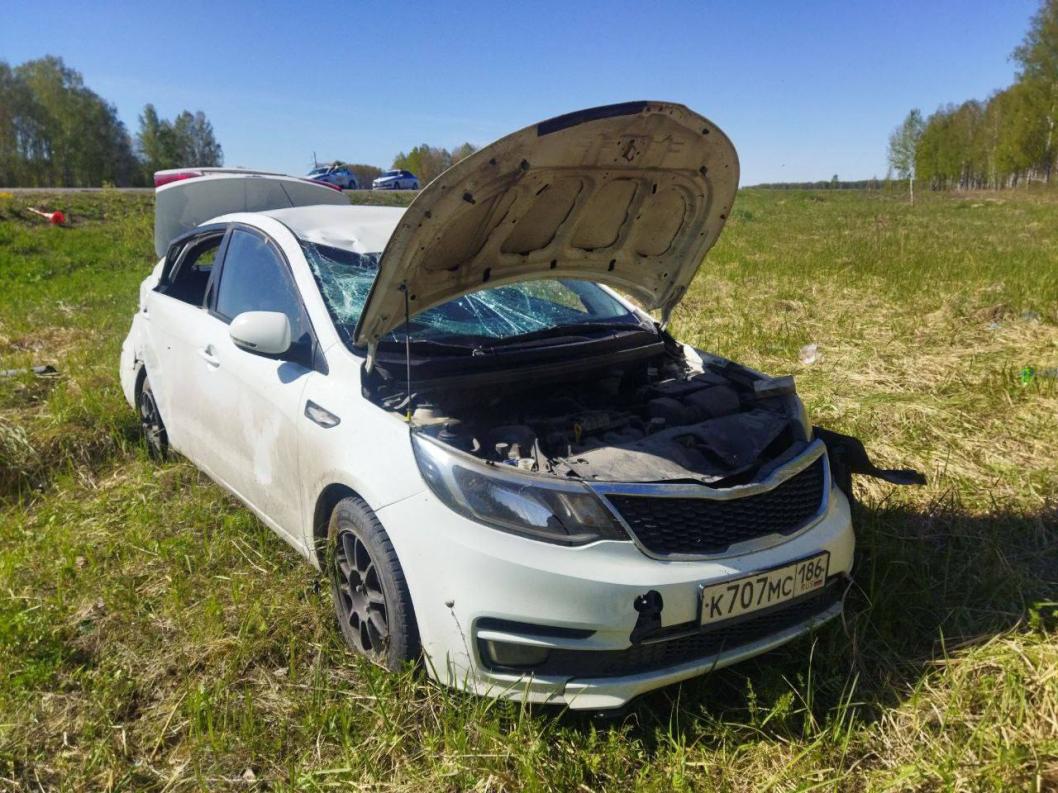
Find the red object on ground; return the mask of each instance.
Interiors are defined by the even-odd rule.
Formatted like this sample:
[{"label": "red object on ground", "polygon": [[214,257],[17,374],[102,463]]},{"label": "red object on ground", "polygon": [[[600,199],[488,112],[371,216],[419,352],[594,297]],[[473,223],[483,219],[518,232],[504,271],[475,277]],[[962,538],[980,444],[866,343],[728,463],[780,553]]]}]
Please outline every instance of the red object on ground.
[{"label": "red object on ground", "polygon": [[49,212],[33,208],[29,208],[29,211],[48,220],[53,225],[63,225],[66,221],[65,215],[60,211]]}]

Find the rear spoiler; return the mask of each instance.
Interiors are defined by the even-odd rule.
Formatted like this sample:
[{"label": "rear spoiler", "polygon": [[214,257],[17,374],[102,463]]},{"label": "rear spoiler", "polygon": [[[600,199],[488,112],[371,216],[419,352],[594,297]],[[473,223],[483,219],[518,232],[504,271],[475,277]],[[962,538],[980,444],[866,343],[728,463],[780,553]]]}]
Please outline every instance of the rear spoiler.
[{"label": "rear spoiler", "polygon": [[182,168],[159,170],[154,173],[153,178],[155,188],[161,187],[172,182],[218,173],[265,176],[284,176],[284,174],[252,169],[213,167],[188,167]]},{"label": "rear spoiler", "polygon": [[240,168],[202,167],[198,168],[184,168],[160,170],[155,172],[153,178],[155,189],[173,182],[215,174],[229,174],[247,176],[282,177],[300,180],[324,186],[340,192],[341,188],[333,184],[303,177],[295,177],[280,173]]}]

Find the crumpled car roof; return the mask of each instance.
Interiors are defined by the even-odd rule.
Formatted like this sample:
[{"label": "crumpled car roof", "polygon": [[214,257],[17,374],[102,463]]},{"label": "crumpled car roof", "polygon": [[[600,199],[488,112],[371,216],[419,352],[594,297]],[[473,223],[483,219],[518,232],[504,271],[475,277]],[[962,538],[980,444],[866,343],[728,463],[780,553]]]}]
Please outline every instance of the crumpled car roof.
[{"label": "crumpled car roof", "polygon": [[317,244],[332,246],[359,253],[377,253],[382,251],[406,209],[394,207],[321,205],[273,210],[260,213],[278,220],[288,227],[300,238]]}]

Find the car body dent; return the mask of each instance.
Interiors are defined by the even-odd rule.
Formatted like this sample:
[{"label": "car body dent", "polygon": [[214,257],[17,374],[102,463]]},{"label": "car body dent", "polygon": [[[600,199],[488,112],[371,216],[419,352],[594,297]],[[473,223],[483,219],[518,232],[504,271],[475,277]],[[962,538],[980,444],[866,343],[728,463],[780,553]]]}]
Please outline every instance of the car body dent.
[{"label": "car body dent", "polygon": [[279,221],[303,240],[316,244],[335,247],[362,254],[374,254],[384,248],[400,221],[406,209],[399,207],[367,206],[347,206],[336,205],[276,209],[261,214]]},{"label": "car body dent", "polygon": [[123,342],[119,363],[119,380],[123,394],[130,405],[135,406],[135,391],[140,370],[151,353],[146,337],[149,318],[146,310],[148,294],[157,284],[165,263],[165,258],[158,260],[149,275],[141,282],[138,292],[137,309],[133,316],[129,332]]}]

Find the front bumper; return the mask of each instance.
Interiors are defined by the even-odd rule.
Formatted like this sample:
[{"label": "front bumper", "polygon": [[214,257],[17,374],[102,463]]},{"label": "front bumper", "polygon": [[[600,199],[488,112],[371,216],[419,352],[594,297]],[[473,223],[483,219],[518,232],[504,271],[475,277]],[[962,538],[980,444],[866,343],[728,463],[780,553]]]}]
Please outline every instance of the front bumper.
[{"label": "front bumper", "polygon": [[[854,542],[848,503],[841,491],[832,488],[826,513],[809,529],[777,545],[734,556],[681,562],[651,559],[630,542],[605,541],[578,548],[560,547],[517,537],[479,525],[452,512],[427,491],[381,509],[378,514],[393,540],[410,588],[428,669],[435,679],[479,694],[593,710],[619,707],[642,693],[725,666],[777,647],[841,613],[840,597],[804,612],[801,618],[775,623],[775,628],[745,637],[735,645],[697,642],[703,653],[675,653],[658,660],[657,653],[634,651],[651,659],[638,670],[627,654],[633,646],[630,636],[639,616],[633,603],[646,592],[655,591],[662,597],[658,643],[673,632],[695,634],[699,612],[699,587],[780,566],[825,550],[830,553],[829,582],[838,588],[852,570]],[[585,662],[583,670],[567,663],[560,674],[528,674],[498,671],[481,656],[486,641],[542,647],[570,658],[596,658],[582,654],[596,651],[623,660],[615,667]]]}]

